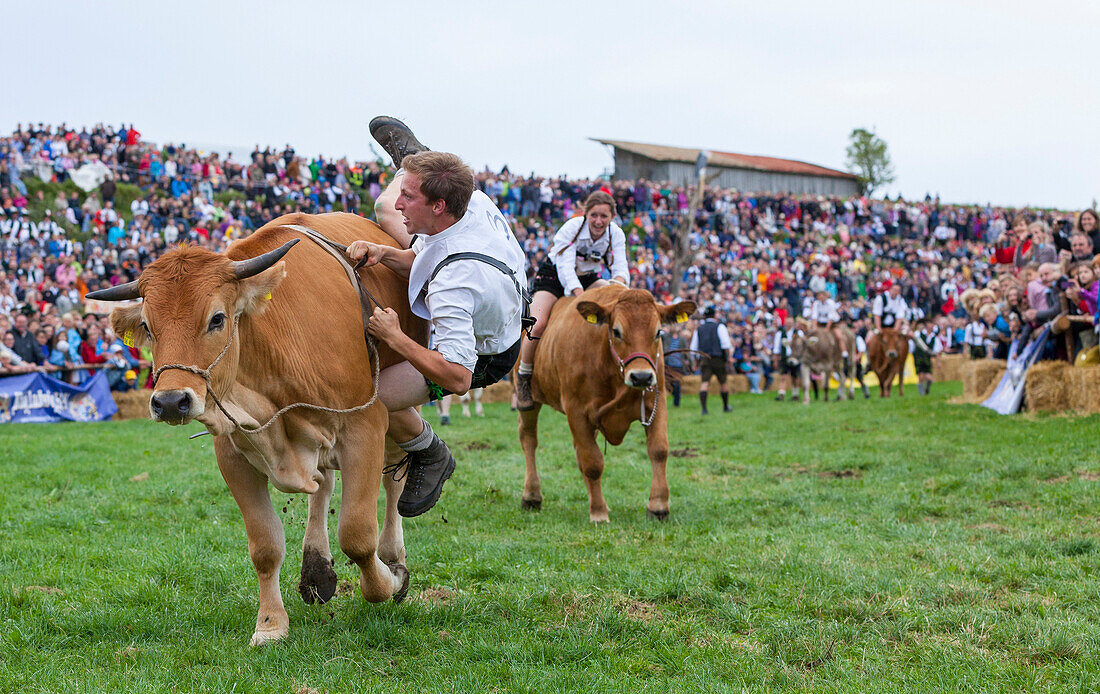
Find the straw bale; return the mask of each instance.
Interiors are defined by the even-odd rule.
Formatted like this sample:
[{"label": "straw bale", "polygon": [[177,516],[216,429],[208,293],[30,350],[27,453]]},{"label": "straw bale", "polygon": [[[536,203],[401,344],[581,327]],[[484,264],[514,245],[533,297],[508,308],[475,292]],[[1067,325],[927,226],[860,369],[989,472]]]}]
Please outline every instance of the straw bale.
[{"label": "straw bale", "polygon": [[1078,413],[1087,414],[1100,412],[1100,366],[1090,366],[1086,367],[1070,367],[1065,370],[1069,380],[1067,384],[1068,406]]},{"label": "straw bale", "polygon": [[939,355],[933,358],[933,380],[937,382],[946,381],[960,381],[963,379],[962,372],[963,365],[968,361],[966,355],[961,354],[945,354]]},{"label": "straw bale", "polygon": [[1043,361],[1035,364],[1029,368],[1026,374],[1025,399],[1027,409],[1033,411],[1062,411],[1070,408],[1067,389],[1068,383],[1068,377],[1066,372],[1070,367],[1068,363],[1063,361]]},{"label": "straw bale", "polygon": [[112,419],[118,420],[139,419],[150,419],[149,401],[153,391],[145,389],[140,389],[124,393],[114,392],[112,396],[119,410]]},{"label": "straw bale", "polygon": [[970,402],[980,402],[988,397],[1001,379],[1006,368],[1005,360],[981,359],[967,361],[962,368],[964,391],[964,399]]}]

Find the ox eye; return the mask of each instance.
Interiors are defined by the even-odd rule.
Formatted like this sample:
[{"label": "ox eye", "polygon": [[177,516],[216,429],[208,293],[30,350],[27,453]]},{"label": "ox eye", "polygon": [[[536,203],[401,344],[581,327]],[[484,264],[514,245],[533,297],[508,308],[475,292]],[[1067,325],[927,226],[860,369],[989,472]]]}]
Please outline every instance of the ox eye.
[{"label": "ox eye", "polygon": [[139,327],[142,328],[150,340],[154,340],[153,335],[149,327],[146,322],[142,321]]},{"label": "ox eye", "polygon": [[622,331],[618,326],[612,327],[612,332],[613,336],[617,339],[622,339],[623,336]]},{"label": "ox eye", "polygon": [[226,317],[224,313],[218,312],[210,319],[208,327],[208,332],[213,332],[222,329],[225,324]]}]

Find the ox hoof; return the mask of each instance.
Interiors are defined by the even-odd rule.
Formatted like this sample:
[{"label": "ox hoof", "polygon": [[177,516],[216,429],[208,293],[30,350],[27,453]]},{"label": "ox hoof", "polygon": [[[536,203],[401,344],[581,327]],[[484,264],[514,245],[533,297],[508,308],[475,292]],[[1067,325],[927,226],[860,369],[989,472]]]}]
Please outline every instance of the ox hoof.
[{"label": "ox hoof", "polygon": [[542,499],[521,499],[521,509],[527,511],[540,511],[542,506]]},{"label": "ox hoof", "polygon": [[388,564],[389,569],[394,575],[402,580],[401,588],[392,595],[393,602],[398,603],[402,602],[406,598],[410,584],[410,575],[407,567],[403,564],[398,563]]},{"label": "ox hoof", "polygon": [[590,523],[596,524],[609,523],[610,519],[609,516],[609,512],[606,511],[598,513],[590,513]]},{"label": "ox hoof", "polygon": [[260,647],[281,640],[287,636],[289,630],[287,626],[271,629],[257,629],[252,636],[250,642],[250,647]]},{"label": "ox hoof", "polygon": [[322,604],[327,602],[332,598],[336,591],[338,579],[333,567],[333,560],[325,557],[315,549],[309,548],[304,551],[300,582],[298,588],[303,601],[308,604],[318,603]]},{"label": "ox hoof", "polygon": [[653,520],[664,522],[668,520],[669,516],[669,510],[647,510],[647,518]]}]

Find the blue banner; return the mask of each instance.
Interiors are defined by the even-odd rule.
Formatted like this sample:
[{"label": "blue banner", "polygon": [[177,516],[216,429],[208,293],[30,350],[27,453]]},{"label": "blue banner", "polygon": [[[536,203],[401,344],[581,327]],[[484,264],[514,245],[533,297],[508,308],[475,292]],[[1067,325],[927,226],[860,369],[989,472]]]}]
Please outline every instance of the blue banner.
[{"label": "blue banner", "polygon": [[118,411],[113,400],[105,373],[99,371],[83,386],[74,386],[40,373],[0,378],[0,424],[11,422],[47,422],[76,421],[85,422],[106,420]]}]

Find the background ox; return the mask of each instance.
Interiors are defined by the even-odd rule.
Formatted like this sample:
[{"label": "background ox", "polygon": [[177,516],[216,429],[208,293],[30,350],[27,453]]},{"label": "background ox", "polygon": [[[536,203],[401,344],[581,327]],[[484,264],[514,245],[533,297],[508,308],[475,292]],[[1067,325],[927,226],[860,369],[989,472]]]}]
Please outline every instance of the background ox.
[{"label": "background ox", "polygon": [[[136,282],[104,291],[107,299],[144,297],[142,303],[112,312],[114,329],[139,343],[150,342],[156,366],[181,365],[190,369],[165,369],[156,382],[150,405],[152,418],[175,425],[200,420],[213,435],[218,466],[243,516],[249,551],[259,581],[260,597],[253,646],[286,636],[289,624],[279,588],[279,571],[285,555],[285,532],[269,498],[268,481],[282,491],[310,494],[300,590],[307,602],[329,600],[336,587],[326,523],[335,470],[341,470],[343,489],[338,526],[339,546],[360,569],[360,591],[368,602],[403,598],[408,585],[401,523],[395,507],[402,486],[386,476],[386,517],[379,536],[377,506],[389,416],[381,403],[347,415],[297,409],[289,411],[259,435],[241,433],[214,402],[215,393],[231,416],[246,427],[258,427],[288,403],[303,402],[345,409],[367,402],[375,391],[357,292],[334,257],[284,224],[307,226],[344,245],[358,238],[397,245],[373,223],[351,214],[282,216],[231,247],[224,256],[192,245],[170,251],[148,267]],[[427,326],[409,313],[406,282],[383,266],[360,271],[364,286],[382,303],[398,310],[404,331],[423,342]],[[379,349],[382,368],[400,359],[386,348]],[[209,371],[209,384],[196,372],[218,361]]]},{"label": "background ox", "polygon": [[646,430],[647,449],[652,468],[652,481],[647,514],[663,521],[669,514],[669,492],[665,473],[668,449],[664,370],[659,331],[663,324],[685,319],[696,310],[695,302],[683,301],[671,306],[659,306],[649,292],[614,284],[589,290],[578,298],[566,297],[555,304],[535,357],[531,388],[537,407],[519,415],[519,437],[527,463],[522,504],[525,509],[541,509],[542,496],[536,461],[538,413],[543,403],[566,415],[580,468],[588,491],[590,521],[608,522],[610,513],[600,488],[604,461],[595,437],[599,431],[611,445],[620,445],[633,421],[652,418]]}]

